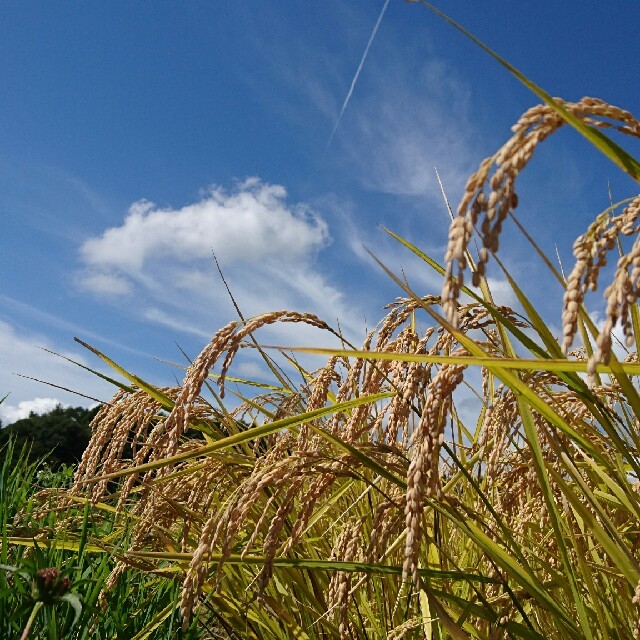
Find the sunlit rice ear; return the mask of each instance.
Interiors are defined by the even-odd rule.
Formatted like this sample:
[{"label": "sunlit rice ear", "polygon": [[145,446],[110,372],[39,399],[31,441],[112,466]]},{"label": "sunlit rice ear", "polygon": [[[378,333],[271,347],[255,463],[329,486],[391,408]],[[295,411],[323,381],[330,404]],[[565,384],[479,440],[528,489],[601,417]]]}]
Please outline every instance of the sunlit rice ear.
[{"label": "sunlit rice ear", "polygon": [[[474,229],[479,235],[482,247],[479,254],[473,285],[478,285],[480,276],[484,273],[490,254],[498,251],[500,235],[505,218],[518,206],[518,197],[515,188],[516,178],[532,157],[538,145],[564,125],[566,121],[557,111],[546,105],[538,105],[528,110],[512,128],[513,135],[494,155],[483,160],[478,170],[469,178],[455,217],[451,224],[445,258],[446,266],[446,275],[442,293],[443,304],[448,320],[457,327],[457,305],[464,279],[463,275],[467,265],[466,255]],[[572,115],[592,127],[611,128],[628,135],[640,138],[640,123],[628,112],[596,98],[586,97],[574,103],[555,98],[556,102]]]},{"label": "sunlit rice ear", "polygon": [[[405,558],[403,568],[403,578],[406,582],[410,576],[415,589],[419,589],[418,563],[422,539],[422,523],[425,506],[425,497],[439,499],[443,496],[440,473],[440,448],[444,439],[444,429],[452,401],[453,392],[462,381],[465,365],[444,365],[428,386],[427,399],[419,425],[413,436],[413,449],[407,477],[407,487],[405,513],[406,525]],[[465,350],[460,350],[457,355],[465,354]]]}]

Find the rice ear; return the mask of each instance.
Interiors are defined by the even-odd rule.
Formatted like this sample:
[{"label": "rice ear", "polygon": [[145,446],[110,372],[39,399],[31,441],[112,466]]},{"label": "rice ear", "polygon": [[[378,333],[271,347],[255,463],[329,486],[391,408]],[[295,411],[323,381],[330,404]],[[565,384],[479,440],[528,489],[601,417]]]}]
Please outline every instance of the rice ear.
[{"label": "rice ear", "polygon": [[[478,170],[469,178],[455,217],[450,226],[449,239],[445,257],[446,275],[442,293],[443,305],[448,319],[456,328],[458,320],[457,308],[467,262],[465,255],[474,231],[479,234],[482,247],[479,253],[473,284],[477,286],[491,254],[498,251],[500,234],[505,220],[518,207],[518,196],[515,188],[516,178],[532,158],[537,146],[566,124],[566,120],[557,110],[546,104],[541,104],[529,109],[512,128],[513,135],[495,154],[482,161]],[[640,122],[627,111],[596,98],[586,97],[574,103],[555,98],[555,102],[580,122],[596,128],[613,128],[625,134],[640,138]],[[567,317],[568,327],[571,319]]]}]

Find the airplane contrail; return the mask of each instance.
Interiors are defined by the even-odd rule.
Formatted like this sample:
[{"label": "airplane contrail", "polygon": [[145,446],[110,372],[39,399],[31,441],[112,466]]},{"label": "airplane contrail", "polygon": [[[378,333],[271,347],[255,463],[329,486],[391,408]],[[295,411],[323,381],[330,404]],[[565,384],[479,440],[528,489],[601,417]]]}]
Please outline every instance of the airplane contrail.
[{"label": "airplane contrail", "polygon": [[376,23],[370,37],[350,86],[349,90],[343,104],[340,112],[327,143],[327,148],[329,147],[337,130],[343,115],[349,102],[362,69],[370,48],[375,37],[387,8],[389,4],[390,0],[386,0],[379,15]]}]

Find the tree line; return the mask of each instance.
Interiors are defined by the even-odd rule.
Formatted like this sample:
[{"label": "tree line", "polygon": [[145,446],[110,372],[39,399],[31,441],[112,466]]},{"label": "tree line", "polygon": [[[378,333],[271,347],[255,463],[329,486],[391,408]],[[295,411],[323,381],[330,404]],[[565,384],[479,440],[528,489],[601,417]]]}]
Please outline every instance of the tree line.
[{"label": "tree line", "polygon": [[25,445],[30,448],[29,459],[33,461],[45,458],[48,463],[54,470],[65,464],[73,464],[78,462],[89,442],[91,433],[90,424],[100,407],[89,409],[81,407],[63,407],[59,405],[49,412],[42,414],[31,413],[27,418],[21,419],[5,426],[0,422],[0,464],[4,459],[4,453],[10,438],[14,439],[16,448],[20,449]]}]

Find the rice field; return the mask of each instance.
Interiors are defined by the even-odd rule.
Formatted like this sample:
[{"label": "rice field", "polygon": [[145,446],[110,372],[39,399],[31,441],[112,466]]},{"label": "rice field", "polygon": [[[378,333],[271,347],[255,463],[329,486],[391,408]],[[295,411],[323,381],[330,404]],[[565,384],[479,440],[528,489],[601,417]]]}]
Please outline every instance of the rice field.
[{"label": "rice field", "polygon": [[[592,97],[570,102],[551,97],[505,63],[541,100],[514,124],[510,138],[471,175],[452,221],[444,261],[388,232],[442,277],[442,295],[423,296],[383,264],[401,294],[360,346],[347,343],[338,330],[316,316],[290,310],[230,321],[187,367],[182,385],[161,388],[137,377],[89,345],[85,345],[126,380],[94,419],[92,439],[69,486],[24,493],[35,472],[23,467],[21,479],[3,470],[4,511],[2,564],[37,562],[30,570],[67,566],[84,609],[70,635],[48,636],[45,629],[71,629],[73,604],[13,593],[4,570],[0,601],[13,608],[6,638],[24,629],[33,606],[46,601],[29,637],[165,638],[178,637],[345,639],[582,639],[629,640],[640,637],[640,407],[638,358],[640,269],[639,196],[603,211],[574,243],[575,261],[566,275],[541,251],[517,219],[517,179],[542,143],[562,127],[571,126],[638,182],[640,165],[606,135],[612,132],[640,138],[640,121],[623,109]],[[563,293],[562,335],[555,335],[500,259],[500,235],[505,224],[521,229]],[[306,370],[293,350],[261,348],[261,330],[271,325],[303,323],[342,340],[341,349],[306,349],[324,361],[317,370]],[[269,383],[234,379],[247,394],[228,403],[224,382],[234,375],[234,359],[241,349],[258,349],[271,378]],[[518,310],[495,304],[486,274],[492,268],[507,281],[518,303]],[[603,289],[607,319],[597,328],[587,308],[588,292]],[[621,326],[627,351],[613,347],[612,330]],[[611,282],[599,282],[607,260],[617,263]],[[475,409],[460,411],[461,399],[473,395]]]}]

